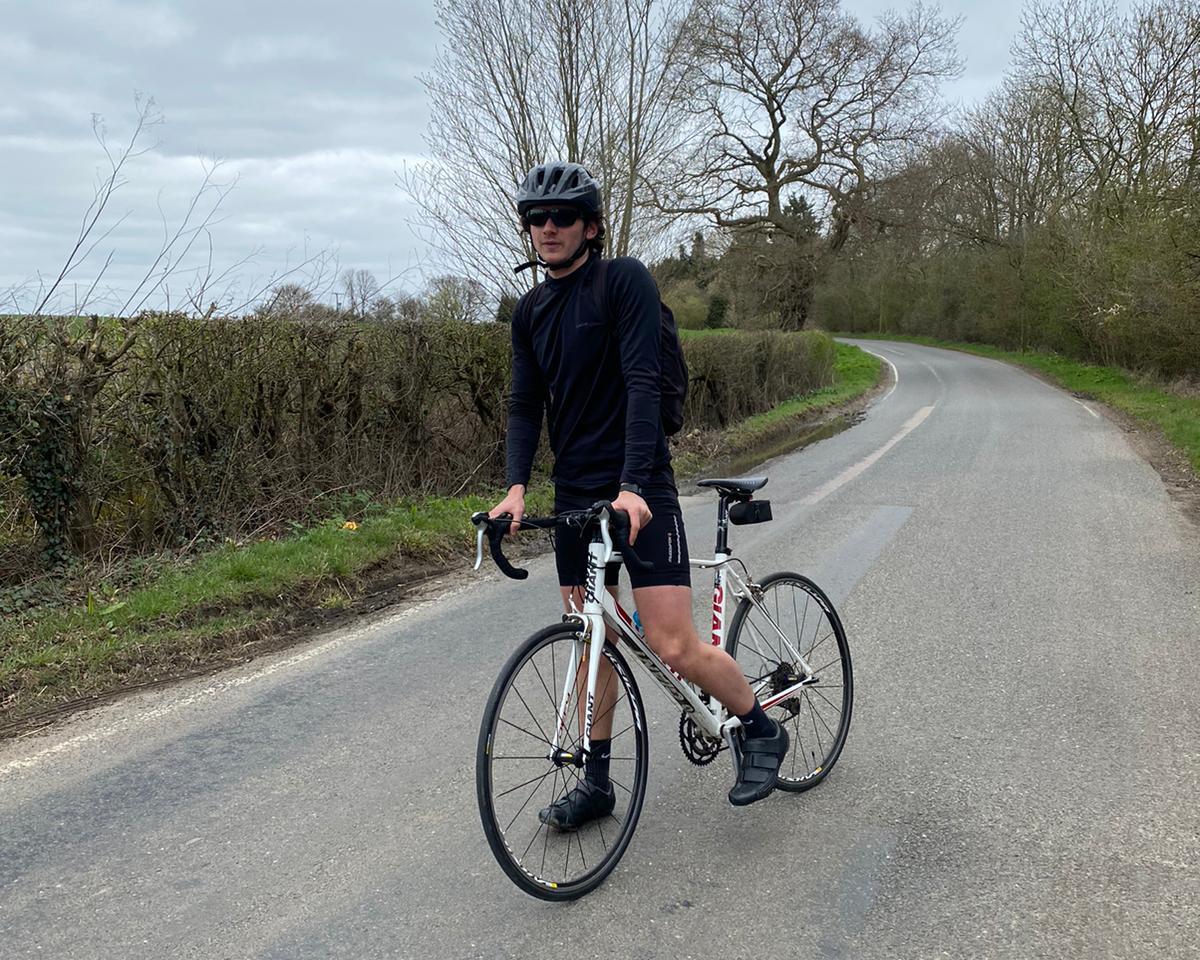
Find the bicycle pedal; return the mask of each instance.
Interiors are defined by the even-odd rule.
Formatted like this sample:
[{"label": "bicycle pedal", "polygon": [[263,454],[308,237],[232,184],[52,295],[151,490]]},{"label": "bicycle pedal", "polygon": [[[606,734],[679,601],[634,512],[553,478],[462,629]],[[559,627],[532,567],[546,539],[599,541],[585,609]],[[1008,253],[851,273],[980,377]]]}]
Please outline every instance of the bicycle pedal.
[{"label": "bicycle pedal", "polygon": [[736,780],[741,764],[741,752],[740,739],[735,730],[726,730],[725,735],[726,745],[730,752],[735,780]]}]

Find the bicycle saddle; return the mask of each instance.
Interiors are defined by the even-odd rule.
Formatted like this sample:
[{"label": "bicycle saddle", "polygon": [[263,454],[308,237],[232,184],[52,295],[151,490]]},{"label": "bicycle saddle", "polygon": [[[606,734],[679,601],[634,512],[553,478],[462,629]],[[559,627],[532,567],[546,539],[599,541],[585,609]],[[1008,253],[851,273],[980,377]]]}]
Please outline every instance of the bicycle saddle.
[{"label": "bicycle saddle", "polygon": [[753,492],[758,490],[767,484],[768,478],[764,476],[727,479],[704,479],[697,482],[698,486],[716,488],[720,493],[742,499],[748,499]]}]

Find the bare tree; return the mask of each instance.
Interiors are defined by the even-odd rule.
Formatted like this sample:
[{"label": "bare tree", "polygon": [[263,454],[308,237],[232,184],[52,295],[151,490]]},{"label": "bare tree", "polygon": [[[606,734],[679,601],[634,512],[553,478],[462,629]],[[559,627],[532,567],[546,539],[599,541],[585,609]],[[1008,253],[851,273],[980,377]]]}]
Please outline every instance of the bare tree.
[{"label": "bare tree", "polygon": [[955,130],[937,138],[907,164],[900,173],[877,183],[867,219],[881,232],[907,231],[950,244],[993,245],[1022,243],[1033,228],[1066,215],[1078,201],[1083,185],[1073,160],[1066,118],[1056,98],[1034,81],[1019,76],[1006,78],[1001,88],[962,116]]},{"label": "bare tree", "polygon": [[342,276],[342,289],[346,299],[346,310],[351,315],[363,319],[369,315],[381,295],[381,286],[373,273],[367,269],[345,270]]},{"label": "bare tree", "polygon": [[[785,274],[771,272],[780,326],[793,329],[804,326],[821,256],[844,246],[852,224],[863,216],[873,184],[896,171],[939,122],[937,84],[958,70],[952,42],[957,25],[918,4],[903,16],[887,12],[872,31],[841,11],[838,0],[699,0],[687,22],[689,78],[695,92],[690,108],[690,136],[676,163],[676,175],[645,184],[667,214],[703,216],[719,227],[760,233],[774,251],[770,261],[790,265]],[[809,200],[829,218],[823,250],[815,240],[805,217],[795,216],[795,201]]]},{"label": "bare tree", "polygon": [[937,125],[937,84],[959,70],[952,43],[957,24],[918,4],[903,16],[887,12],[871,32],[840,11],[838,0],[701,0],[687,24],[695,61],[693,114],[695,133],[677,177],[657,190],[661,205],[671,213],[703,214],[721,227],[769,227],[790,236],[798,229],[784,209],[791,194],[809,192],[826,199],[831,220],[830,243],[835,250],[842,245],[874,181],[892,170]]},{"label": "bare tree", "polygon": [[316,297],[305,285],[297,283],[285,283],[274,287],[259,308],[260,315],[269,316],[296,317],[317,303]]},{"label": "bare tree", "polygon": [[1052,96],[1063,113],[1071,137],[1073,158],[1085,182],[1086,211],[1093,222],[1122,218],[1130,205],[1145,207],[1194,188],[1200,165],[1197,116],[1200,105],[1200,5],[1194,0],[1161,0],[1139,4],[1124,17],[1112,3],[1095,0],[1065,0],[1056,4],[1040,2],[1028,6],[1014,54],[1021,73]]},{"label": "bare tree", "polygon": [[528,0],[438,0],[438,21],[449,41],[424,79],[431,106],[427,162],[401,172],[398,182],[418,206],[428,240],[444,254],[475,265],[480,279],[496,294],[514,290],[527,281],[513,278],[512,265],[531,257],[526,238],[517,229],[512,197],[521,176],[536,163],[555,158],[585,163],[604,185],[612,252],[653,255],[662,236],[663,213],[649,204],[642,181],[658,177],[671,157],[681,131],[679,104],[685,94],[681,24],[691,0],[602,0],[547,6]]},{"label": "bare tree", "polygon": [[491,319],[492,312],[489,308],[491,298],[483,284],[473,278],[451,275],[445,275],[436,278],[429,283],[424,301],[424,313],[426,318],[436,322],[459,323],[476,323]]}]

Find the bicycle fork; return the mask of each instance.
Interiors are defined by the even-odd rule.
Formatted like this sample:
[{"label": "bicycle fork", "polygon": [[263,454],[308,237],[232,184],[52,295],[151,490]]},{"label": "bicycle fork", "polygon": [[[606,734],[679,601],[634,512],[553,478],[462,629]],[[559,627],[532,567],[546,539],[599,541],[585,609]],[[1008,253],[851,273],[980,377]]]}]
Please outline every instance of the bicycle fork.
[{"label": "bicycle fork", "polygon": [[[583,621],[583,627],[572,644],[571,660],[565,675],[557,713],[557,723],[552,742],[553,756],[558,762],[567,762],[582,768],[591,751],[592,729],[595,718],[597,686],[605,632],[602,614],[578,611],[572,602],[571,615]],[[577,714],[581,706],[583,711],[582,736],[580,740],[580,755],[565,751],[562,746],[564,738],[570,743],[570,725],[578,719],[570,714]],[[586,663],[586,685],[580,690],[580,668]],[[572,710],[573,694],[576,707]]]},{"label": "bicycle fork", "polygon": [[[599,537],[589,545],[586,582],[583,587],[583,611],[577,608],[573,598],[569,599],[570,615],[582,621],[583,628],[573,641],[571,663],[565,678],[558,711],[558,722],[552,745],[556,762],[571,762],[582,769],[591,752],[592,729],[595,718],[597,685],[606,631],[599,593],[603,588],[602,574],[613,553],[613,545],[608,533],[607,525],[601,525]],[[579,669],[584,660],[584,650],[588,652],[586,686],[576,703],[582,702],[584,712],[581,743],[581,755],[577,757],[562,750],[561,740],[572,720],[567,713],[579,680]]]}]

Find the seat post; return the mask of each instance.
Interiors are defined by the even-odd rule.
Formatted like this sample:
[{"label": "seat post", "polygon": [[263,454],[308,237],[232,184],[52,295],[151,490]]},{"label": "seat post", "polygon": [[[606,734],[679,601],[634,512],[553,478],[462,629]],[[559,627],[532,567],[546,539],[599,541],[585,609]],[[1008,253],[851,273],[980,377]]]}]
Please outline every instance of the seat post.
[{"label": "seat post", "polygon": [[717,528],[717,536],[715,553],[719,555],[729,555],[728,538],[729,504],[729,498],[727,494],[721,493],[719,500]]}]

